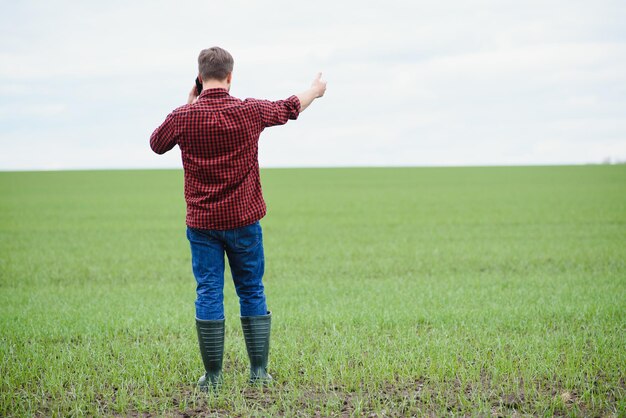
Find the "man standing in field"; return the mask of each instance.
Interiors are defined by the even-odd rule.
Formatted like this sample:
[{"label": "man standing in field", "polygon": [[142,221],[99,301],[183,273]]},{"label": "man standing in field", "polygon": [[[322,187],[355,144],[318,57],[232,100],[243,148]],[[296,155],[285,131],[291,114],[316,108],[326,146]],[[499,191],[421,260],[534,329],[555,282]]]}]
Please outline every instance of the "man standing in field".
[{"label": "man standing in field", "polygon": [[206,373],[200,378],[198,385],[204,390],[218,385],[221,381],[225,320],[223,304],[224,269],[224,253],[228,258],[235,287],[239,298],[242,327],[250,363],[250,382],[268,384],[272,378],[267,372],[271,318],[271,313],[267,308],[262,279],[264,272],[264,256],[260,220],[267,212],[261,189],[258,159],[258,139],[264,128],[284,124],[290,119],[296,119],[315,99],[324,96],[326,85],[319,73],[308,90],[283,100],[274,101],[251,99],[241,100],[229,95],[234,61],[230,53],[218,46],[200,51],[198,59],[199,79],[202,84],[202,91],[199,96],[195,85],[189,94],[187,104],[174,110],[151,135],[150,146],[156,154],[163,154],[178,145],[181,151],[185,181],[184,190],[187,207],[187,237],[191,245],[192,269],[197,282],[196,321],[200,350]]}]

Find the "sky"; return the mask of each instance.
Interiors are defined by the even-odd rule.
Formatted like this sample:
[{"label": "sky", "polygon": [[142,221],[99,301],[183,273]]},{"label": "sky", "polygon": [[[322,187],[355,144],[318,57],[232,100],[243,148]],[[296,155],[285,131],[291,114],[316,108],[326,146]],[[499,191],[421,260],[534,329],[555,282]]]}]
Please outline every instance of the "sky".
[{"label": "sky", "polygon": [[32,170],[182,167],[178,147],[161,157],[149,149],[149,136],[172,110],[184,104],[197,72],[197,56],[201,49],[216,45],[229,50],[235,59],[231,95],[278,100],[307,89],[318,70],[328,82],[327,93],[288,125],[265,129],[260,138],[259,160],[262,167],[514,165],[626,162],[626,1],[516,0],[396,1],[233,1],[13,1],[0,0],[0,170]]}]

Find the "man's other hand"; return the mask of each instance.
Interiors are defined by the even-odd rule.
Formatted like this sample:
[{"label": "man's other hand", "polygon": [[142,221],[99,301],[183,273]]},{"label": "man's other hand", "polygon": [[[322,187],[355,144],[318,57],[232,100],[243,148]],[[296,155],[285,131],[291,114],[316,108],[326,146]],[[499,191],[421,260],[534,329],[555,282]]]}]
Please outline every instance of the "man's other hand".
[{"label": "man's other hand", "polygon": [[319,98],[323,96],[326,90],[327,81],[322,81],[321,76],[322,78],[322,74],[323,73],[319,72],[316,77],[313,81],[311,85],[311,87],[316,93],[316,98]]},{"label": "man's other hand", "polygon": [[304,111],[316,98],[320,98],[325,94],[327,82],[321,79],[322,74],[323,73],[319,72],[313,81],[309,89],[301,93],[296,95],[300,102],[300,113]]}]

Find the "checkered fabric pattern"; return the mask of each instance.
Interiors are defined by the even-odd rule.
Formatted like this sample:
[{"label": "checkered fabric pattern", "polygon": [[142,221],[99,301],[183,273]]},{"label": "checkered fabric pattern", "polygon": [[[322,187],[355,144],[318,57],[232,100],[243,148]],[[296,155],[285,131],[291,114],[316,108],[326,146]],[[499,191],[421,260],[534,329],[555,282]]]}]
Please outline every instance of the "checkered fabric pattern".
[{"label": "checkered fabric pattern", "polygon": [[301,101],[294,95],[285,100],[272,101],[255,99],[241,100],[231,96],[225,88],[205,89],[200,95],[196,103],[179,107],[169,114],[163,123],[151,135],[150,144],[153,151],[161,155],[178,145],[181,151],[185,181],[184,191],[187,207],[186,224],[194,228],[220,230],[233,229],[254,223],[266,214],[266,207],[262,194],[259,172],[258,155],[258,142],[261,132],[267,127],[284,124],[290,119],[298,119]]}]

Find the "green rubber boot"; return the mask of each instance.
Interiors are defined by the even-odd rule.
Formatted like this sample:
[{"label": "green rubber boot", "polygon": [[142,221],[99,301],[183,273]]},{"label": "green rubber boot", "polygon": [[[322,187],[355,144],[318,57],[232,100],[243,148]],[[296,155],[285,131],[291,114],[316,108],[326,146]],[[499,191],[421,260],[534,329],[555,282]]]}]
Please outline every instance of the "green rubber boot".
[{"label": "green rubber boot", "polygon": [[196,319],[196,325],[201,356],[206,372],[198,381],[198,386],[201,390],[206,391],[218,388],[222,381],[222,377],[221,373],[222,367],[224,347],[224,338],[225,320],[202,320]]},{"label": "green rubber boot", "polygon": [[241,317],[241,322],[247,350],[250,362],[250,383],[267,385],[272,382],[272,377],[267,371],[271,325],[271,311],[266,314],[268,315]]}]

